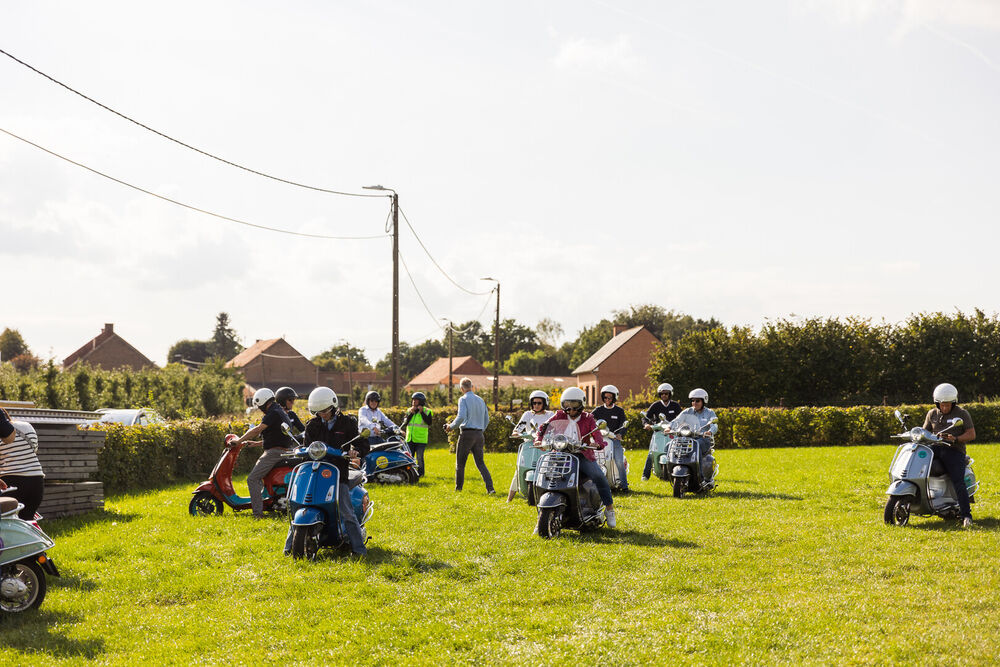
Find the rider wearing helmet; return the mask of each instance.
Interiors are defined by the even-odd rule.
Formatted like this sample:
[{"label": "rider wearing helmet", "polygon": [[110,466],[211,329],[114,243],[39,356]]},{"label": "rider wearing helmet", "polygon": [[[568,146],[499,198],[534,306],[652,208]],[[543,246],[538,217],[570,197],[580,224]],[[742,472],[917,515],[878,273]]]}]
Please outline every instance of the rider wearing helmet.
[{"label": "rider wearing helmet", "polygon": [[294,389],[285,385],[275,392],[275,400],[285,411],[292,429],[292,433],[293,437],[303,433],[305,428],[303,424],[293,409],[295,400],[299,398]]},{"label": "rider wearing helmet", "polygon": [[625,494],[630,492],[628,484],[624,458],[624,452],[619,431],[626,420],[625,412],[617,403],[619,391],[615,385],[606,385],[600,389],[600,396],[603,404],[595,409],[592,414],[599,421],[603,419],[607,424],[610,432],[610,444],[613,457],[622,475],[622,490]]},{"label": "rider wearing helmet", "polygon": [[[607,446],[601,434],[597,429],[597,422],[593,415],[584,411],[585,393],[578,387],[569,387],[563,391],[560,400],[561,409],[556,411],[555,415],[540,427],[536,436],[536,444],[540,444],[547,429],[556,422],[567,420],[575,423],[579,434],[583,437],[582,442],[595,444],[599,450]],[[585,449],[575,455],[579,460],[579,469],[581,476],[591,479],[597,487],[601,499],[605,506],[607,525],[613,529],[616,525],[616,519],[610,486],[604,473],[598,465],[592,450]]]},{"label": "rider wearing helmet", "polygon": [[[304,439],[304,445],[308,446],[311,442],[320,441],[331,447],[343,450],[347,443],[358,436],[358,424],[354,417],[340,411],[336,393],[330,387],[317,387],[310,392],[307,402],[309,411],[315,415],[306,424]],[[345,461],[349,451],[345,451],[343,465],[337,465],[340,470],[339,499],[340,516],[345,525],[347,536],[354,554],[363,555],[367,552],[361,533],[361,528],[351,502],[348,468]],[[362,459],[366,456],[369,450],[368,444],[363,438],[352,443]],[[286,556],[291,548],[292,531],[290,527],[285,547]]]},{"label": "rider wearing helmet", "polygon": [[[254,393],[251,404],[264,413],[260,424],[251,428],[241,436],[233,441],[233,445],[248,441],[251,445],[262,444],[264,451],[255,464],[248,476],[247,481],[253,516],[258,519],[263,517],[263,479],[267,474],[287,452],[287,449],[297,443],[284,431],[290,426],[286,411],[275,399],[275,393],[267,388],[261,388]],[[259,434],[262,441],[254,441]]]},{"label": "rider wearing helmet", "polygon": [[[527,426],[532,425],[537,429],[556,413],[549,409],[549,396],[545,391],[535,390],[529,394],[529,409],[523,413],[515,428],[515,432],[522,432]],[[518,473],[516,469],[508,494],[508,503],[516,496],[518,485]]]},{"label": "rider wearing helmet", "polygon": [[[966,410],[958,406],[958,395],[957,388],[947,382],[937,386],[932,393],[935,407],[926,414],[923,428],[940,435],[948,444],[935,444],[931,446],[935,460],[941,461],[953,485],[960,508],[963,527],[970,527],[972,523],[970,500],[964,479],[966,464],[966,444],[975,439],[976,435],[974,425],[970,415]],[[962,426],[954,426],[955,421],[960,418],[962,422]]]},{"label": "rider wearing helmet", "polygon": [[406,427],[406,441],[409,445],[417,463],[419,476],[424,476],[425,472],[424,463],[424,454],[429,438],[429,428],[432,422],[433,413],[426,405],[426,394],[418,391],[411,395],[411,406],[407,411],[400,427]]},{"label": "rider wearing helmet", "polygon": [[[656,387],[659,400],[650,405],[645,414],[646,420],[653,422],[658,422],[662,414],[668,423],[672,421],[681,413],[681,408],[678,402],[672,400],[673,386],[665,382]],[[653,455],[651,450],[647,457],[642,476],[642,481],[647,481],[651,473],[653,462]],[[647,431],[652,429],[648,422],[644,427]]]},{"label": "rider wearing helmet", "polygon": [[386,441],[382,436],[382,430],[397,429],[396,425],[380,410],[381,397],[379,392],[372,390],[365,395],[365,404],[358,411],[359,428],[366,428],[370,430],[369,444],[373,445]]},{"label": "rider wearing helmet", "polygon": [[689,393],[689,398],[692,406],[682,411],[673,424],[685,424],[697,431],[706,430],[704,445],[700,447],[701,464],[703,478],[707,481],[711,481],[714,476],[715,459],[712,453],[714,448],[712,437],[718,430],[718,423],[711,423],[711,419],[718,419],[714,411],[706,407],[708,400],[708,392],[701,388],[696,388]]}]

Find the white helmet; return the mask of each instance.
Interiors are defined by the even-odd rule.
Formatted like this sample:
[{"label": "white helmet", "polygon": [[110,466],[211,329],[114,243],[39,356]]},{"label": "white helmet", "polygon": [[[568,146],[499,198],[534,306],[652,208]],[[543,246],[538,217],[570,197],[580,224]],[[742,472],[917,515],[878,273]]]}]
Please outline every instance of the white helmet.
[{"label": "white helmet", "polygon": [[691,399],[701,399],[706,406],[708,402],[708,394],[705,390],[700,388],[696,388],[690,392],[688,398]]},{"label": "white helmet", "polygon": [[601,388],[600,392],[600,396],[602,400],[605,393],[609,393],[613,394],[614,401],[617,401],[619,393],[619,391],[617,387],[613,385],[606,385]]},{"label": "white helmet", "polygon": [[674,390],[671,384],[664,382],[657,387],[657,395],[663,392],[670,392],[671,396]]},{"label": "white helmet", "polygon": [[338,406],[338,399],[334,390],[328,387],[317,387],[310,392],[307,403],[307,409],[313,414]]},{"label": "white helmet", "polygon": [[586,399],[586,395],[582,389],[578,387],[569,387],[563,391],[560,398],[560,406],[565,410],[568,402],[578,402],[582,408]]},{"label": "white helmet", "polygon": [[544,401],[544,405],[543,409],[548,409],[549,405],[549,398],[548,394],[544,391],[540,390],[534,390],[529,396],[529,408],[532,400],[537,399],[541,399]]},{"label": "white helmet", "polygon": [[956,387],[949,383],[943,383],[934,388],[933,395],[933,399],[934,403],[939,403],[943,402],[956,403],[958,402],[958,392]]},{"label": "white helmet", "polygon": [[252,398],[253,407],[262,408],[271,400],[275,398],[275,394],[271,389],[265,388],[261,388],[255,392]]}]

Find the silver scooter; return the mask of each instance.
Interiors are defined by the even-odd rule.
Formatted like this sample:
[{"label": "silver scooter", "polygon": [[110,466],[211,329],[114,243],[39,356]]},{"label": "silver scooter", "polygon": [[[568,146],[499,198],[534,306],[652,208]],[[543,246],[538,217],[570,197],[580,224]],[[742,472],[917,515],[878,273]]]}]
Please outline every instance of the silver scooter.
[{"label": "silver scooter", "polygon": [[20,613],[40,606],[46,594],[46,575],[60,576],[54,562],[46,555],[46,550],[54,547],[54,543],[38,526],[36,522],[28,522],[16,516],[23,507],[15,498],[0,496],[0,613]]},{"label": "silver scooter", "polygon": [[[939,435],[949,429],[961,426],[963,421],[957,418],[951,426],[937,434],[920,427],[914,427],[905,432],[890,437],[908,440],[897,448],[890,467],[891,483],[886,493],[889,497],[884,508],[884,520],[886,524],[902,526],[907,524],[911,514],[926,516],[935,515],[944,518],[956,518],[961,514],[953,484],[939,461],[935,461],[931,444],[948,444]],[[973,460],[967,456],[964,479],[971,503],[979,486],[971,466]],[[906,429],[905,418],[897,409],[894,415]]]},{"label": "silver scooter", "polygon": [[624,465],[623,469],[618,466],[614,456],[614,447],[622,447],[620,435],[627,427],[629,421],[625,421],[616,431],[609,432],[607,446],[603,449],[594,452],[597,465],[603,470],[613,492],[625,490],[625,481],[629,466],[628,460],[623,455]]}]

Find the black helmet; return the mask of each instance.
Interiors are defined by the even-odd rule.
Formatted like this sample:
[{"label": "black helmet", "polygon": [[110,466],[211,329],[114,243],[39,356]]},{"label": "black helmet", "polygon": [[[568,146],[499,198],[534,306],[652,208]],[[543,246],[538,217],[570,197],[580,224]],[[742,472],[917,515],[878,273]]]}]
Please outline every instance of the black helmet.
[{"label": "black helmet", "polygon": [[367,404],[372,400],[376,401],[381,402],[381,397],[379,392],[372,390],[366,394],[364,403]]},{"label": "black helmet", "polygon": [[298,395],[293,388],[285,386],[278,389],[275,393],[275,400],[283,406],[289,399],[298,399]]},{"label": "black helmet", "polygon": [[422,392],[419,391],[412,394],[411,399],[415,399],[419,401],[421,405],[426,405],[426,395]]}]

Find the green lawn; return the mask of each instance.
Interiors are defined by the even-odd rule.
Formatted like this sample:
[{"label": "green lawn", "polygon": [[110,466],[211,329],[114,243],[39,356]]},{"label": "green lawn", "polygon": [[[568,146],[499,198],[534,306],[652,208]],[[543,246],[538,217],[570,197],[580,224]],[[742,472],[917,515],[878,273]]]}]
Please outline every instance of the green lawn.
[{"label": "green lawn", "polygon": [[619,528],[583,536],[568,530],[558,540],[544,541],[531,534],[536,513],[519,498],[508,506],[502,497],[514,466],[512,453],[487,456],[500,494],[488,498],[470,459],[464,493],[452,490],[454,458],[441,449],[428,452],[429,476],[417,487],[370,487],[376,505],[369,558],[362,562],[324,551],[317,563],[297,563],[280,555],[287,524],[279,519],[255,522],[245,514],[193,519],[186,510],[193,484],[140,495],[111,498],[101,514],[46,523],[58,546],[51,552],[61,571],[39,613],[0,620],[0,662],[17,665],[58,662],[264,664],[301,663],[499,663],[503,664],[782,663],[993,663],[1000,651],[997,494],[991,480],[1000,479],[1000,447],[972,446],[983,488],[974,509],[976,527],[966,532],[937,518],[914,518],[906,529],[886,527],[881,514],[891,447],[719,451],[719,488],[708,497],[672,498],[665,482],[638,480],[645,452],[630,452],[635,493],[618,501]]}]

